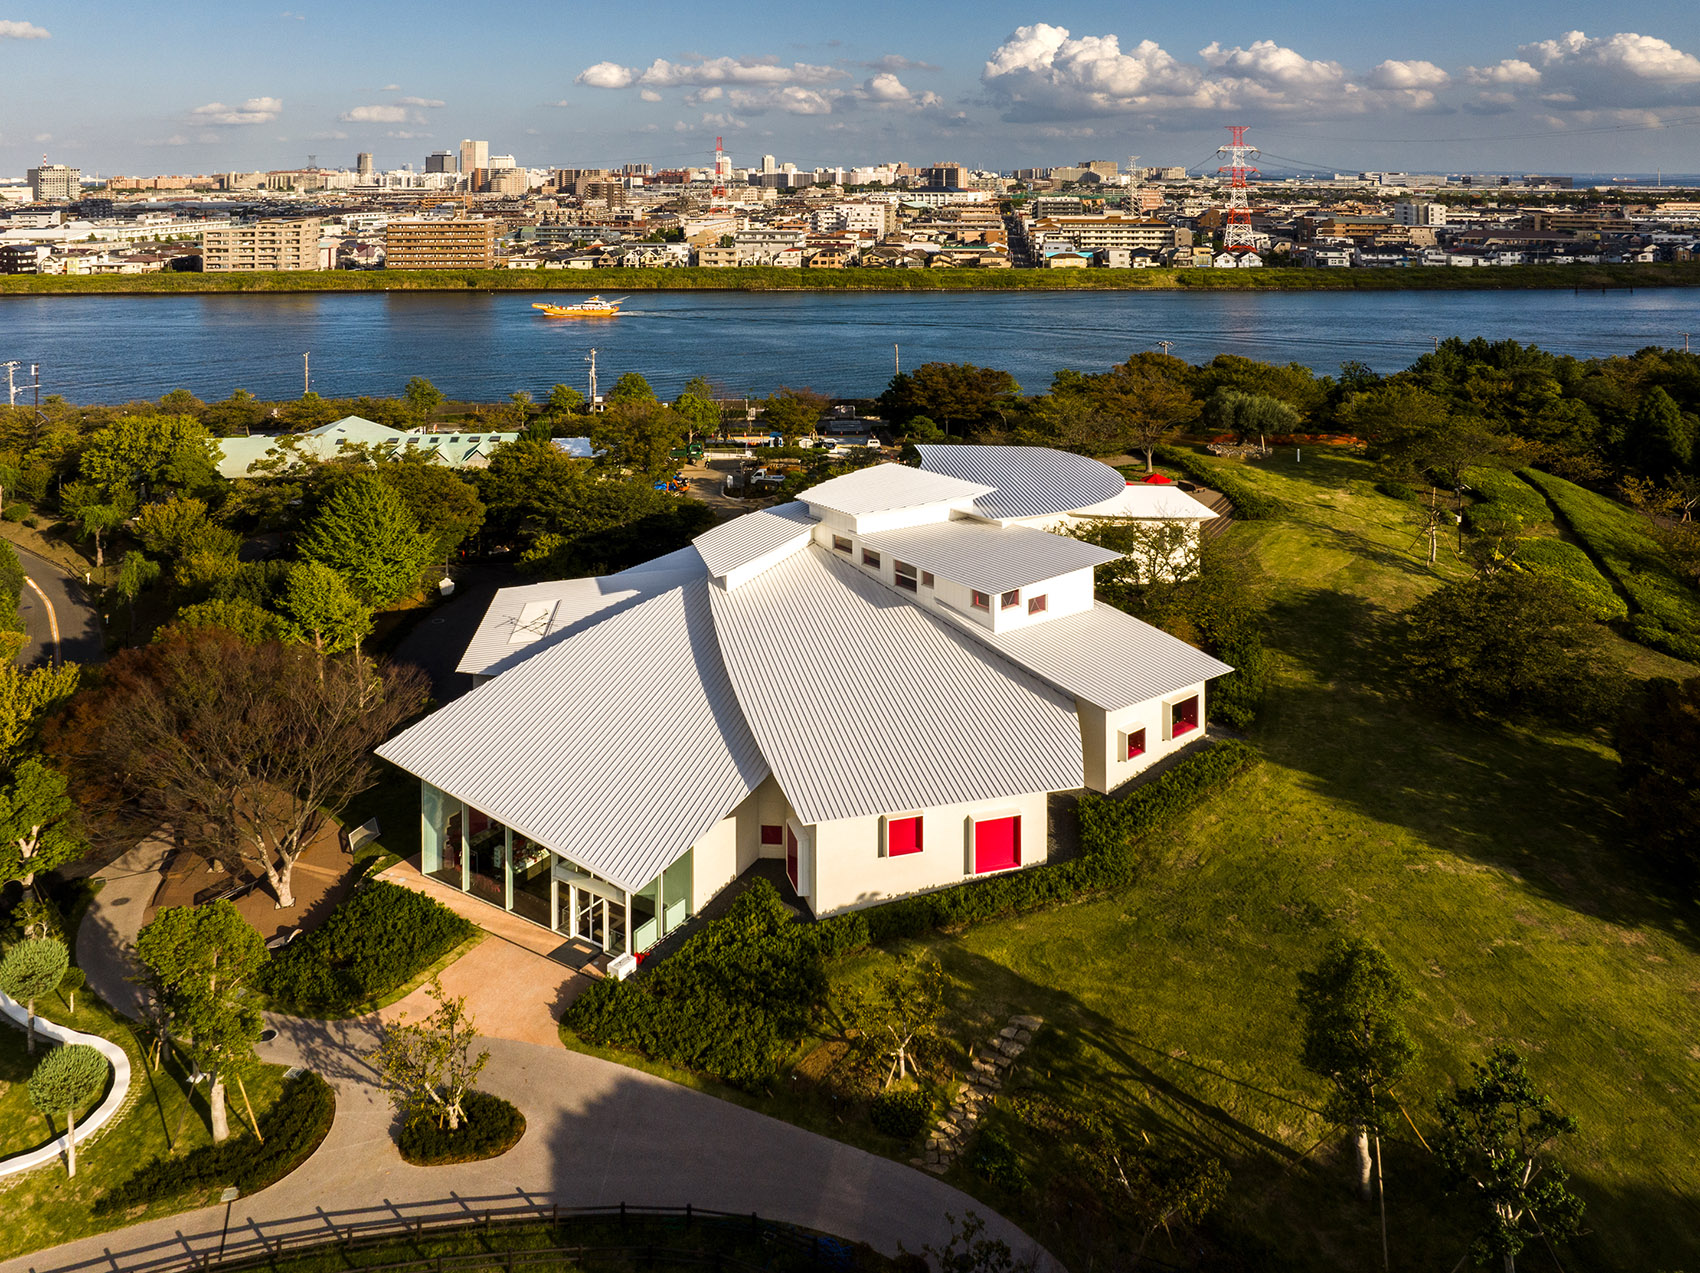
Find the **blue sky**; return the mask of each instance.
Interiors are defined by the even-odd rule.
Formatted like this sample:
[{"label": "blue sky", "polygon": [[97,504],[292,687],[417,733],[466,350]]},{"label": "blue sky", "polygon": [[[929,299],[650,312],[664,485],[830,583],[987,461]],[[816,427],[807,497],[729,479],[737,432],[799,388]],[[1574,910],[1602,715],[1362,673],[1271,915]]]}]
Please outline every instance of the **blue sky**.
[{"label": "blue sky", "polygon": [[1630,7],[1511,0],[1390,7],[1357,3],[1164,5],[1015,3],[694,3],[470,5],[429,0],[200,6],[0,0],[0,173],[17,175],[43,155],[99,173],[201,172],[323,164],[349,167],[360,149],[392,168],[477,136],[528,166],[706,162],[717,133],[739,165],[770,152],[801,164],[949,160],[998,169],[1100,158],[1195,166],[1209,159],[1227,123],[1248,123],[1270,167],[1538,172],[1700,171],[1700,3],[1656,0]]}]

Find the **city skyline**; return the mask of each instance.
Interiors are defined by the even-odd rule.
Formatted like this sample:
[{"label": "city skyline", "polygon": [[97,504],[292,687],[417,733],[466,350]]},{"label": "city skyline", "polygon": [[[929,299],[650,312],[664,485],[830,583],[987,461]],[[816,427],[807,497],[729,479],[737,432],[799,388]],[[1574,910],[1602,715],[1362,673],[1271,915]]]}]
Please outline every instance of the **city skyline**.
[{"label": "city skyline", "polygon": [[1643,4],[1632,19],[1605,23],[1580,5],[1498,7],[1434,4],[1412,31],[1393,31],[1338,3],[1270,10],[1228,3],[1203,11],[1136,14],[1107,4],[934,7],[923,30],[906,9],[878,0],[843,20],[816,14],[806,40],[793,12],[765,2],[716,9],[663,5],[637,16],[522,5],[471,38],[443,39],[464,26],[464,11],[439,4],[365,4],[354,17],[324,4],[233,6],[212,22],[152,4],[65,9],[27,0],[0,9],[0,77],[8,86],[0,127],[0,175],[20,176],[43,156],[93,172],[204,172],[302,166],[312,153],[326,166],[352,167],[356,151],[373,152],[377,168],[422,167],[425,155],[477,137],[528,166],[646,162],[665,167],[707,163],[716,134],[742,167],[770,152],[804,166],[946,159],[999,169],[1098,158],[1208,167],[1226,122],[1249,124],[1272,169],[1626,172],[1700,168],[1700,18],[1681,3]]}]

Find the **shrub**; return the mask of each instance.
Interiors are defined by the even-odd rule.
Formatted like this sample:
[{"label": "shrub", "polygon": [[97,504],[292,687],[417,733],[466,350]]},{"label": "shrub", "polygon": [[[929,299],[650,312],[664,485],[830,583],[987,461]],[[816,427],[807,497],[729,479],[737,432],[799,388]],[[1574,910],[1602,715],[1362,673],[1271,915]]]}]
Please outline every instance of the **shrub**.
[{"label": "shrub", "polygon": [[1023,1193],[1030,1183],[1014,1147],[1003,1133],[994,1126],[987,1126],[980,1132],[968,1162],[970,1169],[987,1182],[1010,1193]]},{"label": "shrub", "polygon": [[1154,456],[1164,464],[1180,471],[1193,481],[1221,493],[1234,505],[1234,516],[1240,520],[1266,520],[1281,517],[1286,509],[1282,502],[1257,490],[1234,475],[1226,464],[1208,464],[1186,449],[1167,445],[1154,448]]},{"label": "shrub", "polygon": [[289,1174],[313,1153],[330,1129],[335,1113],[335,1097],[329,1085],[318,1075],[304,1072],[286,1080],[275,1105],[259,1118],[263,1142],[241,1134],[221,1144],[202,1146],[179,1158],[154,1159],[98,1199],[93,1206],[94,1215],[103,1215],[159,1200],[234,1185],[247,1196]]},{"label": "shrub", "polygon": [[367,881],[337,907],[321,927],[289,944],[262,969],[261,986],[279,1008],[301,1015],[331,1015],[347,1012],[399,988],[477,931],[474,925],[426,895],[386,881]]},{"label": "shrub", "polygon": [[403,1126],[395,1139],[404,1160],[414,1165],[436,1165],[477,1161],[497,1157],[512,1148],[524,1134],[526,1121],[522,1113],[508,1101],[489,1093],[473,1090],[466,1093],[462,1100],[463,1121],[454,1131],[439,1127],[432,1119],[421,1119]]},{"label": "shrub", "polygon": [[1376,483],[1374,489],[1382,495],[1404,502],[1416,502],[1419,498],[1418,493],[1409,486],[1400,482],[1389,480],[1384,480]]},{"label": "shrub", "polygon": [[907,1141],[919,1135],[926,1126],[932,1111],[932,1103],[925,1093],[916,1088],[887,1090],[879,1095],[873,1103],[870,1113],[871,1120],[876,1129],[898,1140]]},{"label": "shrub", "polygon": [[0,515],[6,522],[21,523],[30,512],[29,505],[19,502],[6,505]]},{"label": "shrub", "polygon": [[26,527],[32,529],[38,529],[40,525],[40,519],[33,515],[23,517],[22,524]]},{"label": "shrub", "polygon": [[1578,605],[1598,620],[1607,621],[1625,618],[1628,613],[1628,605],[1596,568],[1585,552],[1573,545],[1551,537],[1531,537],[1518,541],[1514,564],[1533,574],[1553,579],[1569,591]]},{"label": "shrub", "polygon": [[1464,482],[1474,492],[1475,501],[1465,509],[1465,520],[1473,530],[1487,512],[1500,519],[1512,522],[1518,530],[1525,531],[1551,523],[1553,518],[1552,510],[1543,495],[1522,478],[1507,470],[1491,468],[1472,468],[1464,471]]}]

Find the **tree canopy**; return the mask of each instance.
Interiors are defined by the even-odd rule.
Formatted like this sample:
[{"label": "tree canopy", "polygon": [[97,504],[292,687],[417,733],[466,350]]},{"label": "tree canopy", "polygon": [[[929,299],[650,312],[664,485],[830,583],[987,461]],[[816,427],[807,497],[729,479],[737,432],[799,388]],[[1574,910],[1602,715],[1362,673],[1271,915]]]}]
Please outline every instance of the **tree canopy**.
[{"label": "tree canopy", "polygon": [[300,543],[300,556],[335,570],[368,605],[386,606],[415,592],[435,552],[435,545],[420,529],[418,521],[394,487],[374,474],[363,474],[339,486],[319,511]]},{"label": "tree canopy", "polygon": [[159,494],[191,492],[216,484],[217,447],[203,424],[191,416],[123,416],[90,435],[79,458],[79,470],[83,478],[113,495],[124,494],[145,500]]}]

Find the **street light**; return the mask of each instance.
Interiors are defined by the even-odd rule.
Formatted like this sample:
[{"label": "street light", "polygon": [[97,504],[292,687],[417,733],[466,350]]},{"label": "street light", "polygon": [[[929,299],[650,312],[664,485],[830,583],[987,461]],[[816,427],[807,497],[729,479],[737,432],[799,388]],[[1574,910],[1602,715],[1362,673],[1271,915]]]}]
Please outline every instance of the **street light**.
[{"label": "street light", "polygon": [[221,1261],[224,1253],[233,1204],[240,1196],[240,1188],[232,1186],[226,1188],[221,1192],[219,1200],[226,1203],[226,1211],[217,1258]]}]

